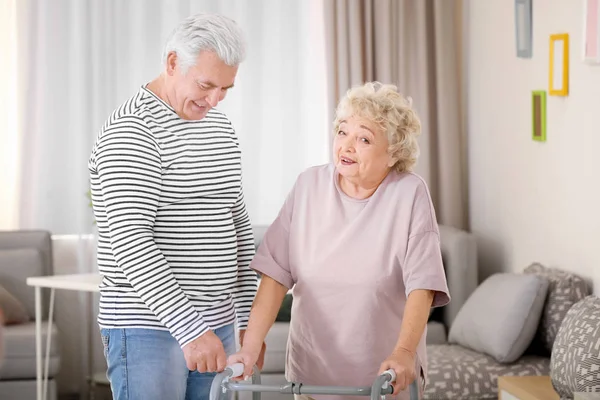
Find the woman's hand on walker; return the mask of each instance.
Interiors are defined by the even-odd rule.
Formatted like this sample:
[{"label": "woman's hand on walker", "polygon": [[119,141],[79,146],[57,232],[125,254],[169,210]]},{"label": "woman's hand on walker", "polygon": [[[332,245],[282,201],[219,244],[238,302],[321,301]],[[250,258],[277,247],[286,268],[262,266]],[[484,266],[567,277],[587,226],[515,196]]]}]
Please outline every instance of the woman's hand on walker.
[{"label": "woman's hand on walker", "polygon": [[393,383],[394,389],[394,394],[404,390],[416,379],[415,364],[415,358],[414,353],[406,349],[400,348],[394,350],[390,356],[381,364],[378,375],[382,374],[389,369],[393,369],[396,374],[396,378]]},{"label": "woman's hand on walker", "polygon": [[228,357],[227,364],[232,365],[238,363],[244,364],[244,371],[242,377],[233,378],[232,380],[240,380],[245,379],[253,374],[253,366],[257,365],[261,370],[264,362],[264,353],[265,347],[264,342],[262,348],[258,351],[254,351],[247,349],[243,345],[240,351]]}]

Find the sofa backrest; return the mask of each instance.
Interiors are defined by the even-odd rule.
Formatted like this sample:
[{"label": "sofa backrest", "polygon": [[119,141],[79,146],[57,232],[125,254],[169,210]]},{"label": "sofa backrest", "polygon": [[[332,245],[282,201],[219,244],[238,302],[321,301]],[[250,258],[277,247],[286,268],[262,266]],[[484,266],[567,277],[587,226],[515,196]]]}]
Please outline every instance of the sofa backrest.
[{"label": "sofa backrest", "polygon": [[450,303],[443,307],[442,319],[445,326],[449,329],[461,308],[478,286],[478,276],[477,245],[475,236],[471,233],[450,226],[439,225],[440,237],[440,244],[446,277],[451,299]]},{"label": "sofa backrest", "polygon": [[[4,287],[24,305],[31,317],[35,317],[35,289],[26,284],[27,277],[49,275],[53,275],[51,232],[36,230],[18,230],[16,231],[0,231],[0,284]],[[44,292],[43,305],[43,318],[47,315],[48,294]]]}]

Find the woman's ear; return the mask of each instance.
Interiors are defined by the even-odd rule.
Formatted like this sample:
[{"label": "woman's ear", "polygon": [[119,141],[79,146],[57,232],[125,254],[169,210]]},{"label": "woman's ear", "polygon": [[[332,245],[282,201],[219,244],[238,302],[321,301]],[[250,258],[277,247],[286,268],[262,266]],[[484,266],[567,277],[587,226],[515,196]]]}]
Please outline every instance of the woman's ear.
[{"label": "woman's ear", "polygon": [[396,152],[390,151],[388,153],[388,164],[387,164],[390,168],[394,167],[397,162],[399,159]]}]

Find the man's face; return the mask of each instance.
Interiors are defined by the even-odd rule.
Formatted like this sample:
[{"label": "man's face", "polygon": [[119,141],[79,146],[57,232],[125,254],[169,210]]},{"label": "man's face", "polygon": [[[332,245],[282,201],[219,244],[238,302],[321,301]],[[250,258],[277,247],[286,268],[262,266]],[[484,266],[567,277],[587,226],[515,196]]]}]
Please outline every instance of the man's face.
[{"label": "man's face", "polygon": [[225,64],[214,52],[202,51],[197,57],[195,65],[190,67],[183,73],[178,56],[174,53],[169,54],[167,61],[167,78],[166,83],[171,105],[181,118],[189,120],[199,120],[205,117],[209,110],[214,107],[225,98],[228,90],[233,87],[238,67]]}]

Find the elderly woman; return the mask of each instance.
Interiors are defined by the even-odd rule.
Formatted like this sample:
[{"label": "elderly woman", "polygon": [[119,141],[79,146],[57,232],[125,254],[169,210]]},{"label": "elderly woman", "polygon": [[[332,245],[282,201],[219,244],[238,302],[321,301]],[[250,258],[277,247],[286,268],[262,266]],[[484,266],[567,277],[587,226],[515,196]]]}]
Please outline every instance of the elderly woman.
[{"label": "elderly woman", "polygon": [[[286,365],[287,380],[317,385],[354,386],[370,385],[378,374],[391,367],[396,371],[395,396],[401,399],[408,398],[408,386],[418,375],[425,376],[426,360],[425,334],[430,308],[445,305],[450,300],[442,264],[438,227],[428,188],[422,178],[411,172],[419,153],[417,139],[420,129],[419,119],[408,101],[391,86],[374,82],[350,90],[337,107],[333,148],[333,163],[311,168],[300,175],[276,219],[267,231],[250,267],[263,275],[251,313],[241,351],[229,358],[229,363],[244,362],[246,375],[251,374],[251,366],[259,362],[263,340],[274,321],[287,290],[293,287],[294,298]],[[329,399],[336,396],[314,396]]]}]

